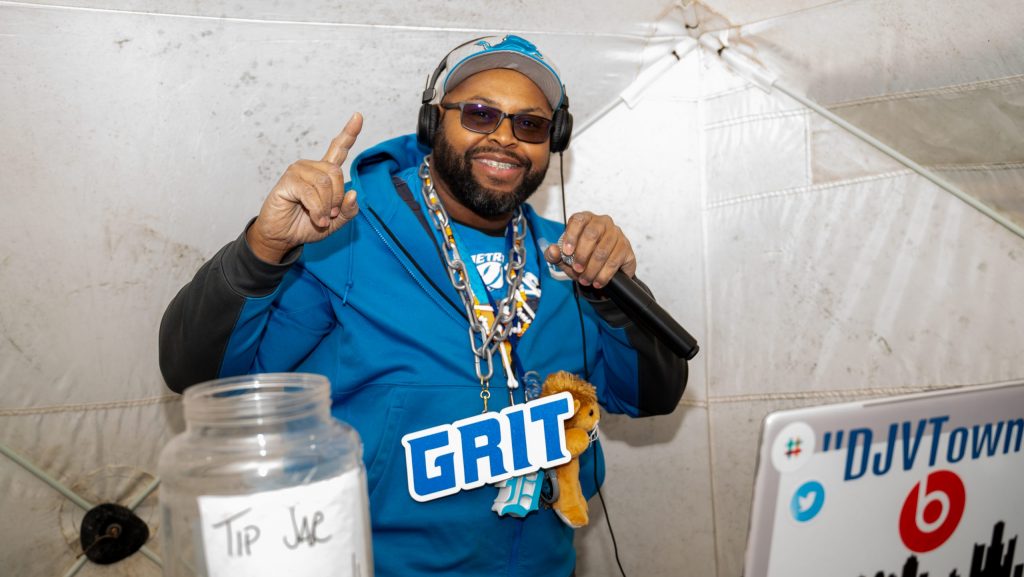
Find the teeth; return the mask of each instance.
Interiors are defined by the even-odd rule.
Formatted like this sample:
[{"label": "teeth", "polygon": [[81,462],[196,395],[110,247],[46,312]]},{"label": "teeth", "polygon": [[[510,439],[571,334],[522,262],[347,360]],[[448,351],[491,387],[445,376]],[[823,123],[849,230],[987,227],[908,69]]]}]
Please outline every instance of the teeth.
[{"label": "teeth", "polygon": [[482,163],[486,164],[486,165],[500,169],[512,169],[515,165],[508,163],[500,162],[487,159],[480,159]]}]

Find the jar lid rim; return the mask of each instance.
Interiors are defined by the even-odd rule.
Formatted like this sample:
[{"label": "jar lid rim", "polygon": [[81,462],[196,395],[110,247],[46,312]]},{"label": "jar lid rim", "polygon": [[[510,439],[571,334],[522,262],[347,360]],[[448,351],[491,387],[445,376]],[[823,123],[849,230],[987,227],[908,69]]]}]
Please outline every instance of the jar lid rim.
[{"label": "jar lid rim", "polygon": [[211,422],[229,421],[237,424],[241,421],[295,418],[315,411],[320,408],[329,409],[330,389],[329,381],[322,375],[306,373],[264,373],[218,379],[200,383],[186,389],[183,401],[186,421]]}]

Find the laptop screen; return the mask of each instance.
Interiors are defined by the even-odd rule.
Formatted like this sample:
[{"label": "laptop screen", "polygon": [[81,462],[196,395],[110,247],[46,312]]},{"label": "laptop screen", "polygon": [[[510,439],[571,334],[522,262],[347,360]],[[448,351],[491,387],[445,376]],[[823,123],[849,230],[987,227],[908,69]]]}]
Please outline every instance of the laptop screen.
[{"label": "laptop screen", "polygon": [[1024,529],[1024,382],[957,389],[884,399],[774,412],[763,423],[745,563],[745,577],[849,576],[853,577],[990,576],[1022,577],[1024,546],[1017,546]]}]

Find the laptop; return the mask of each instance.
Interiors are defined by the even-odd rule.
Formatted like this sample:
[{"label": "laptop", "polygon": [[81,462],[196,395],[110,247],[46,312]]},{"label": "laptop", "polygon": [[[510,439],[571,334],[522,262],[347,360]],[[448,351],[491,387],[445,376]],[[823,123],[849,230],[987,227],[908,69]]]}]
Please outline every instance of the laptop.
[{"label": "laptop", "polygon": [[774,412],[763,421],[745,561],[744,577],[902,577],[989,576],[1022,577],[1024,566],[1024,456],[1024,381]]}]

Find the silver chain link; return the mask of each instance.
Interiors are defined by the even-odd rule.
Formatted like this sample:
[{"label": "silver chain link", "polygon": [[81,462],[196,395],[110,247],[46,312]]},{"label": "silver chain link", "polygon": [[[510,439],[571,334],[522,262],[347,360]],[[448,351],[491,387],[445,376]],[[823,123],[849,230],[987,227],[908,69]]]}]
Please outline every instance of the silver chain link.
[{"label": "silver chain link", "polygon": [[450,219],[434,187],[429,170],[429,157],[426,157],[419,168],[419,176],[422,182],[421,192],[435,227],[441,232],[444,248],[442,252],[448,275],[463,304],[469,325],[468,331],[471,348],[474,354],[476,373],[481,384],[481,397],[484,401],[484,412],[487,412],[487,400],[489,396],[489,381],[493,377],[494,367],[493,358],[503,342],[507,340],[515,324],[517,296],[523,279],[526,257],[524,240],[526,236],[525,216],[520,206],[515,209],[511,223],[513,231],[513,243],[508,255],[508,265],[505,271],[505,278],[508,289],[505,295],[497,304],[497,309],[494,313],[495,322],[489,326],[482,315],[477,314],[466,265],[450,235],[446,232],[450,225]]}]

